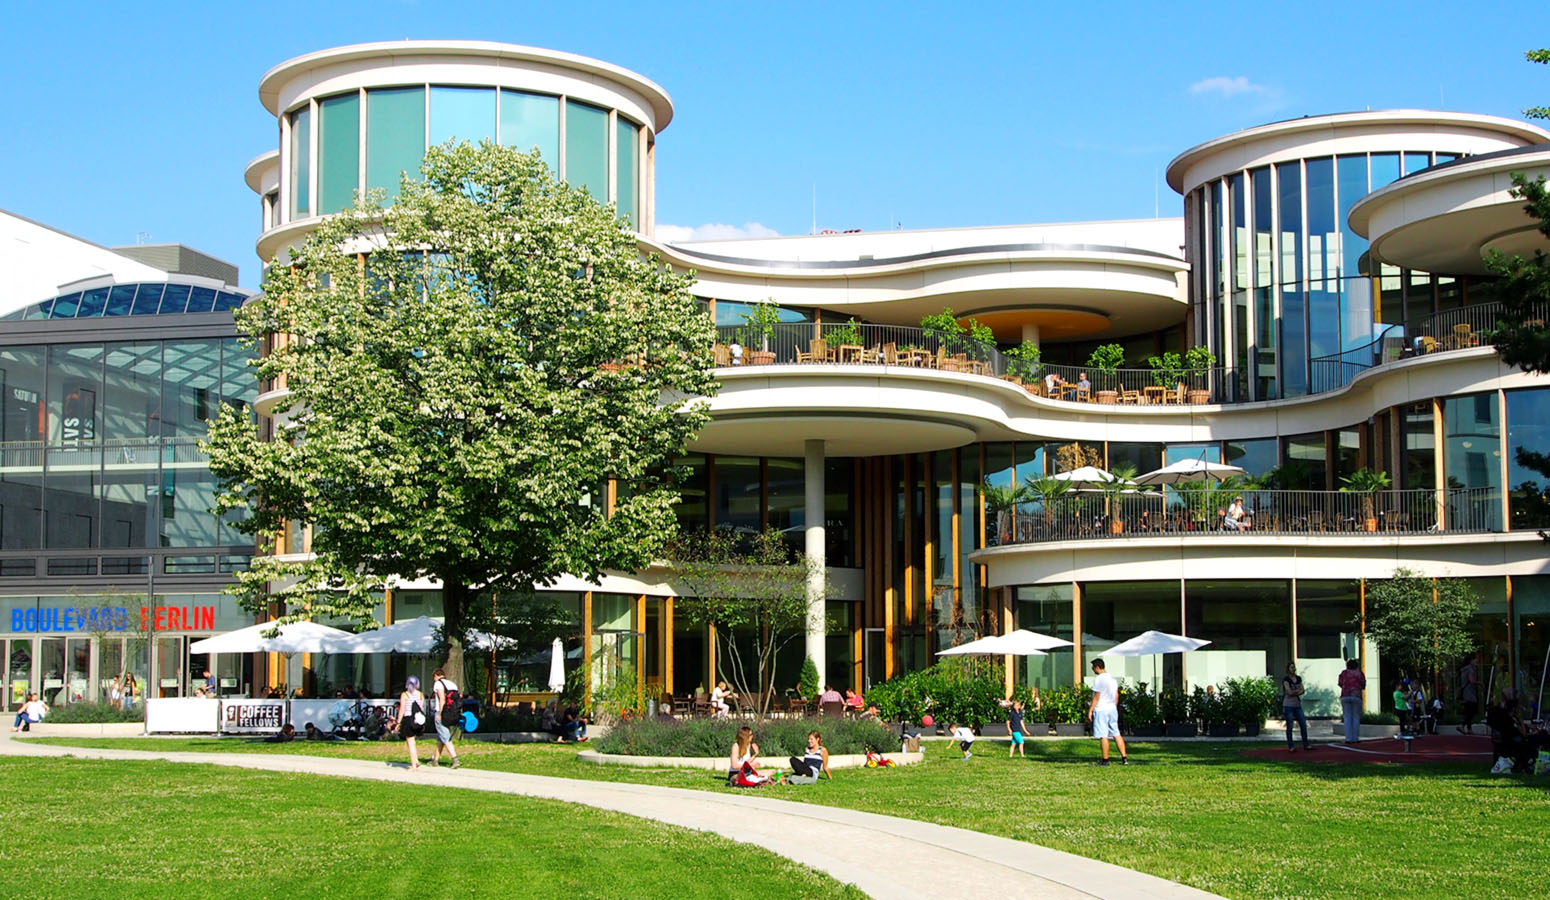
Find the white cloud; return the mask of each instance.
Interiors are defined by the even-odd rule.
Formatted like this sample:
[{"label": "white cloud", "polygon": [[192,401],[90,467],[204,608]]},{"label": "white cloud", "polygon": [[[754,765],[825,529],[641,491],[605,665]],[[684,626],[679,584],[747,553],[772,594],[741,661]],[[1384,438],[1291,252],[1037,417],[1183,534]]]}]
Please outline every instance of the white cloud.
[{"label": "white cloud", "polygon": [[778,236],[778,232],[758,222],[747,222],[740,226],[721,223],[711,223],[693,226],[658,224],[655,229],[655,236],[658,240],[669,243],[714,240],[729,240],[773,237]]},{"label": "white cloud", "polygon": [[1265,86],[1251,82],[1246,76],[1229,77],[1225,76],[1216,76],[1203,79],[1191,85],[1189,89],[1191,94],[1215,94],[1225,98],[1230,98],[1246,94],[1261,95],[1269,93],[1269,89]]}]

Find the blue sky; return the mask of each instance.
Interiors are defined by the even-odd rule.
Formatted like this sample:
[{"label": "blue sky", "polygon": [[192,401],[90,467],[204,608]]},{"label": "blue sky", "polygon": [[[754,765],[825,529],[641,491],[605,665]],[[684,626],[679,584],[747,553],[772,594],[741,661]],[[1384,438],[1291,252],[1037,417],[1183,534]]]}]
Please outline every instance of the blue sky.
[{"label": "blue sky", "polygon": [[[1285,3],[1281,4],[946,4],[870,3],[772,4],[745,12],[742,4],[357,2],[9,4],[0,36],[0,107],[8,128],[0,146],[0,207],[104,244],[133,243],[141,232],[154,241],[181,241],[241,265],[243,284],[256,287],[258,202],[240,179],[245,162],[276,144],[275,123],[257,101],[257,81],[269,67],[294,55],[345,43],[412,38],[488,39],[548,47],[606,59],[654,79],[674,97],[676,117],[658,144],[658,222],[692,229],[715,224],[789,234],[809,231],[816,185],[818,228],[918,228],[1152,216],[1160,170],[1182,149],[1220,134],[1275,119],[1364,108],[1426,107],[1516,116],[1526,106],[1550,103],[1550,68],[1523,62],[1524,49],[1550,45],[1550,27],[1535,35],[1522,24],[1543,19],[1542,3],[1440,4]],[[1158,195],[1162,215],[1178,215],[1180,200],[1163,184]]]}]

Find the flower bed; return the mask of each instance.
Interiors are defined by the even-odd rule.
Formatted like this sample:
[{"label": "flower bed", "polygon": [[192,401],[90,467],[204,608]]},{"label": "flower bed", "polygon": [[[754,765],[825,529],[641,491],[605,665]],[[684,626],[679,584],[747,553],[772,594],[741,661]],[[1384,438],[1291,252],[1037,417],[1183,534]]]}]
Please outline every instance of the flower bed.
[{"label": "flower bed", "polygon": [[685,721],[634,719],[617,724],[604,736],[593,742],[592,749],[604,754],[663,757],[708,757],[725,758],[739,727],[751,723],[762,757],[777,758],[800,754],[805,748],[808,731],[817,730],[831,754],[862,754],[869,748],[890,753],[897,750],[899,738],[877,721],[821,718],[793,718],[750,722],[733,719],[700,719]]}]

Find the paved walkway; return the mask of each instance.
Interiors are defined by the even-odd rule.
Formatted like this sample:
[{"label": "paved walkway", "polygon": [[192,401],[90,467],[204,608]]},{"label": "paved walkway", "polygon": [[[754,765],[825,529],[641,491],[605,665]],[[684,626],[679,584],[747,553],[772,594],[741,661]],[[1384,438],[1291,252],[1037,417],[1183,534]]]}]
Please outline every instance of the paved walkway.
[{"label": "paved walkway", "polygon": [[287,754],[200,753],[58,747],[6,739],[0,739],[0,755],[131,760],[158,760],[356,778],[404,784],[430,784],[567,801],[717,834],[732,840],[756,845],[826,873],[877,898],[938,898],[946,894],[963,897],[1066,898],[1205,900],[1216,895],[1128,869],[1020,841],[896,817],[762,797],[753,792],[737,794],[465,769],[427,768],[411,773],[405,764]]}]

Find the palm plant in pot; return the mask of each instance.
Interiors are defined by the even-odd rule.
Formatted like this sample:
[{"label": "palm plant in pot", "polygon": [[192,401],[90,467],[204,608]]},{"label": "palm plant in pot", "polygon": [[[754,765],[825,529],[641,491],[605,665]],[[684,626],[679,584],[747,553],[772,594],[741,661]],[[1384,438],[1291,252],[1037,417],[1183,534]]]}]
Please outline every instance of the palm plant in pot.
[{"label": "palm plant in pot", "polygon": [[1392,487],[1392,477],[1385,472],[1376,472],[1364,467],[1341,479],[1343,485],[1340,491],[1361,493],[1361,507],[1365,530],[1369,532],[1377,532],[1376,496],[1379,492]]},{"label": "palm plant in pot", "polygon": [[992,546],[1011,542],[1015,536],[1015,518],[1017,505],[1027,500],[1028,492],[1027,487],[1015,484],[1003,486],[993,485],[988,479],[982,483],[981,492],[987,508],[993,515],[993,530],[987,537],[987,543]]},{"label": "palm plant in pot", "polygon": [[1111,534],[1121,534],[1124,530],[1124,522],[1121,504],[1124,494],[1128,491],[1134,493],[1138,491],[1132,482],[1138,473],[1134,464],[1123,463],[1115,466],[1109,473],[1114,476],[1112,480],[1102,483],[1100,487],[1104,497],[1108,512]]},{"label": "palm plant in pot", "polygon": [[1070,492],[1073,487],[1072,482],[1047,476],[1036,478],[1029,478],[1026,483],[1026,496],[1030,499],[1037,499],[1040,503],[1046,540],[1054,536],[1055,526],[1056,501]]}]

